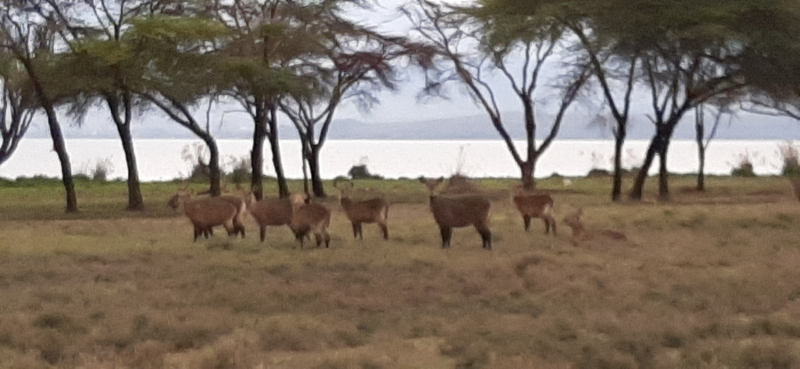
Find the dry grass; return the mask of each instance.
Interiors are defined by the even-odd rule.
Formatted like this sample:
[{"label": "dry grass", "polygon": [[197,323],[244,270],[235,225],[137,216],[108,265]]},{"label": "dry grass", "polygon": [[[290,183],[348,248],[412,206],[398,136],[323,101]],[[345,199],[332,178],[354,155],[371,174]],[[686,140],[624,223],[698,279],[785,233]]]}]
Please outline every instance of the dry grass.
[{"label": "dry grass", "polygon": [[[15,217],[0,223],[0,368],[628,368],[800,368],[800,283],[800,209],[788,184],[778,179],[749,179],[742,183],[726,178],[710,178],[708,194],[676,193],[674,203],[609,204],[603,180],[574,180],[570,193],[551,186],[558,220],[572,210],[583,206],[585,225],[623,231],[632,243],[596,242],[574,248],[565,229],[557,239],[544,235],[540,221],[527,234],[505,191],[509,182],[490,180],[477,182],[493,191],[492,229],[496,237],[493,251],[481,250],[479,237],[473,229],[456,229],[451,250],[439,250],[438,230],[426,208],[424,190],[406,182],[385,181],[380,190],[395,202],[389,213],[390,240],[384,242],[376,225],[364,225],[365,241],[352,240],[349,223],[332,198],[331,249],[299,249],[287,228],[269,228],[266,244],[259,244],[252,219],[248,219],[248,238],[228,241],[218,233],[209,241],[191,243],[191,228],[186,219],[161,213],[133,218],[53,219],[49,216]],[[24,191],[15,188],[14,196],[26,196]],[[9,190],[0,188],[4,200]]]}]

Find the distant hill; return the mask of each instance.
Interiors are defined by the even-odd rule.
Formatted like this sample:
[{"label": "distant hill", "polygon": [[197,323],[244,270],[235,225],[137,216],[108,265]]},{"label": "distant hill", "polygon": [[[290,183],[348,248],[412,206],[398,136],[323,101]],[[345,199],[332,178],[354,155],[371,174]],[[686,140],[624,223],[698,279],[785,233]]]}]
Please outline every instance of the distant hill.
[{"label": "distant hill", "polygon": [[[418,121],[399,121],[392,123],[372,123],[348,119],[334,121],[329,134],[329,139],[394,139],[417,140],[499,139],[498,135],[485,115],[472,115],[454,118]],[[716,137],[722,139],[764,139],[783,140],[800,139],[800,122],[787,118],[750,115],[742,115],[731,123],[726,120],[720,124]],[[558,135],[559,139],[608,139],[612,137],[609,129],[595,123],[587,116],[572,116],[564,121]],[[163,118],[149,119],[135,122],[132,128],[134,138],[194,138],[188,130]],[[67,126],[63,128],[65,136],[69,138],[118,138],[115,127],[109,121],[88,119],[81,127]],[[252,124],[248,121],[227,121],[211,127],[217,139],[246,139],[252,137]],[[628,139],[650,139],[653,133],[652,125],[645,115],[635,115],[631,117]],[[509,134],[516,139],[524,139],[523,117],[521,113],[512,112],[503,115]],[[695,134],[691,115],[677,127],[674,138],[681,139],[693,139]],[[49,138],[45,122],[36,122],[29,131],[27,137],[36,138]],[[537,138],[543,138],[549,129],[552,117],[540,117]],[[287,139],[298,138],[294,126],[282,125],[279,129],[280,136]]]}]

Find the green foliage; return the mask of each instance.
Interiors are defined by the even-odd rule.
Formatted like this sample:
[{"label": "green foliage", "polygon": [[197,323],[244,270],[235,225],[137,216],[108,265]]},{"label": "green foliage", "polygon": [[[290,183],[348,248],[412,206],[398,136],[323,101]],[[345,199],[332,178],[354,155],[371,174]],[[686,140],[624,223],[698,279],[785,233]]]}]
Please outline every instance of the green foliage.
[{"label": "green foliage", "polygon": [[383,177],[379,175],[371,174],[367,168],[366,164],[356,165],[352,166],[348,173],[351,179],[382,179]]},{"label": "green foliage", "polygon": [[207,19],[200,17],[189,17],[157,15],[158,16],[134,18],[130,21],[134,28],[130,35],[134,38],[139,38],[147,41],[158,42],[176,46],[197,46],[198,43],[205,41],[214,41],[230,35],[230,30],[222,23],[211,19]]}]

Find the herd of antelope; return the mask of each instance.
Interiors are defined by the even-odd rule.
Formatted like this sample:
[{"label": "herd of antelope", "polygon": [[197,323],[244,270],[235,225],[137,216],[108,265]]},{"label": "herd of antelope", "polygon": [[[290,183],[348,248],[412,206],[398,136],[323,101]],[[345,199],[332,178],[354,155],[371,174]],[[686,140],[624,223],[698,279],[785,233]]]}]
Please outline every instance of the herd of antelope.
[{"label": "herd of antelope", "polygon": [[[330,225],[331,211],[325,206],[311,202],[303,194],[296,194],[289,198],[267,198],[257,201],[251,193],[244,193],[244,198],[230,195],[215,197],[194,197],[190,190],[182,188],[167,203],[176,212],[182,203],[186,217],[192,222],[194,230],[194,240],[201,236],[207,238],[213,234],[213,227],[222,225],[229,236],[246,236],[242,218],[248,212],[259,226],[261,242],[265,241],[267,226],[289,226],[302,248],[305,239],[314,235],[317,246],[329,247],[330,239],[327,229]],[[420,176],[419,181],[429,189],[429,207],[434,219],[440,230],[443,248],[449,248],[453,228],[473,226],[480,235],[483,249],[492,249],[492,234],[489,227],[489,215],[491,204],[486,196],[473,193],[453,195],[437,193],[445,178],[429,179]],[[339,192],[339,201],[345,215],[351,223],[354,237],[363,239],[362,223],[376,223],[381,230],[384,239],[389,239],[388,223],[389,203],[381,197],[357,201],[350,198],[350,191],[354,186],[352,182],[342,185],[340,181],[335,181],[334,186]],[[512,192],[512,201],[522,217],[525,231],[529,230],[532,218],[542,219],[547,234],[557,235],[557,228],[553,213],[554,201],[550,195],[529,193],[517,185]],[[564,218],[564,222],[572,229],[572,241],[573,245],[597,237],[609,237],[616,240],[624,240],[626,235],[613,231],[588,231],[580,220],[582,209]]]}]

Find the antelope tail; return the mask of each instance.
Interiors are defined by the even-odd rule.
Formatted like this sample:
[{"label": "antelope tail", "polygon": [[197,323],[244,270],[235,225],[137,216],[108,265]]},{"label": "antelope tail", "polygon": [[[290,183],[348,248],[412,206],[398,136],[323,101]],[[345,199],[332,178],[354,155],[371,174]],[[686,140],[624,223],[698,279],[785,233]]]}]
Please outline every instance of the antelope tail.
[{"label": "antelope tail", "polygon": [[554,212],[553,205],[549,203],[547,204],[545,204],[543,212],[544,215],[552,216]]}]

